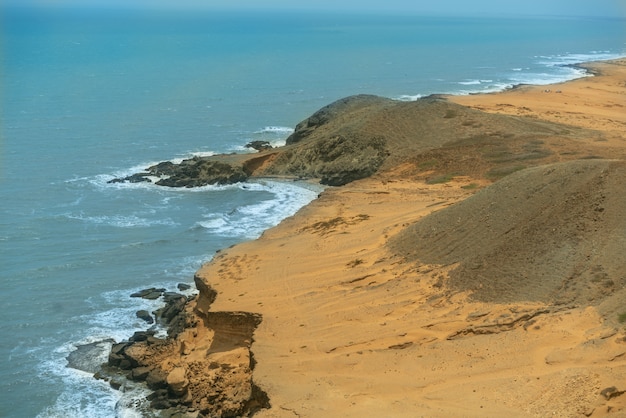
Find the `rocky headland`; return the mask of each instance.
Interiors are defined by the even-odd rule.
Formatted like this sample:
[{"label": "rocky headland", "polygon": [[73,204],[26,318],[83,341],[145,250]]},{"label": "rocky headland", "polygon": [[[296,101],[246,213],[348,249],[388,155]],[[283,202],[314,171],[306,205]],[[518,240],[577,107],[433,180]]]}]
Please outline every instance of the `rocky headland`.
[{"label": "rocky headland", "polygon": [[226,184],[240,182],[257,177],[269,177],[318,179],[322,185],[339,186],[383,172],[388,173],[408,164],[413,167],[407,174],[415,175],[419,172],[470,175],[481,178],[496,179],[525,167],[581,157],[554,151],[564,143],[584,139],[598,134],[583,129],[524,117],[496,115],[462,106],[440,97],[425,98],[412,102],[401,102],[370,95],[358,95],[339,100],[321,109],[297,125],[283,147],[265,148],[254,154],[227,154],[187,159],[178,164],[163,162],[124,178],[114,179],[109,182],[135,182],[156,180],[157,185],[173,187],[195,187],[212,184]]},{"label": "rocky headland", "polygon": [[270,148],[255,143],[258,153],[193,158],[180,164],[162,163],[120,181],[154,181],[167,187],[192,187],[266,177],[317,179],[329,187],[315,201],[256,240],[220,252],[196,274],[197,298],[166,295],[165,307],[154,319],[172,324],[167,338],[157,338],[149,332],[112,345],[104,378],[119,386],[118,376],[144,383],[154,392],[149,399],[155,416],[202,417],[249,416],[277,417],[306,416],[607,416],[626,412],[626,190],[626,61],[590,64],[597,76],[558,85],[558,95],[532,85],[498,94],[467,97],[430,97],[408,103],[367,95],[351,96],[326,106],[298,124],[284,147]]}]

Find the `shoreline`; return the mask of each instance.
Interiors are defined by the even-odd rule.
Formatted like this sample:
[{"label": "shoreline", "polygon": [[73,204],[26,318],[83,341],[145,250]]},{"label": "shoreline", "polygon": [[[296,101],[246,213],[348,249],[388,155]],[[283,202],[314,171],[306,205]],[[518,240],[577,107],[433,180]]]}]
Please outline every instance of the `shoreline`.
[{"label": "shoreline", "polygon": [[[595,59],[588,61],[583,61],[572,63],[555,64],[554,67],[561,68],[570,68],[579,70],[582,73],[576,76],[564,77],[563,79],[552,81],[543,81],[535,83],[521,81],[521,82],[505,84],[504,86],[491,90],[481,90],[441,93],[432,93],[428,95],[415,95],[413,100],[417,100],[432,97],[459,97],[489,95],[495,95],[529,87],[551,87],[589,77],[597,76],[601,75],[601,71],[594,66],[606,63],[617,62],[626,59],[626,55],[612,54],[612,58]],[[402,98],[393,98],[393,100],[403,101],[412,96],[403,94]]]},{"label": "shoreline", "polygon": [[[451,286],[458,263],[416,263],[390,249],[389,243],[421,219],[473,197],[497,183],[471,174],[456,174],[442,182],[429,182],[434,176],[419,159],[411,169],[406,163],[339,187],[325,190],[316,199],[257,238],[221,251],[195,274],[200,295],[186,307],[187,326],[158,358],[167,371],[165,380],[178,388],[181,396],[195,396],[189,417],[209,408],[210,386],[200,390],[189,367],[203,360],[237,376],[226,386],[224,374],[211,384],[221,386],[219,396],[240,399],[239,411],[261,417],[316,416],[332,414],[344,416],[487,415],[540,416],[550,413],[560,416],[603,416],[626,409],[626,396],[610,395],[626,390],[622,383],[626,374],[626,330],[617,323],[610,306],[553,304],[537,300],[489,301],[472,299],[473,292]],[[626,159],[624,78],[626,58],[605,62],[580,64],[606,72],[553,85],[520,87],[499,92],[444,97],[451,102],[484,112],[561,123],[580,132],[564,153],[556,152],[564,141],[548,142],[554,162],[593,157]],[[201,374],[214,376],[211,366]],[[546,93],[557,86],[563,93]],[[213,413],[233,412],[225,407]],[[425,173],[415,176],[415,166]]]},{"label": "shoreline", "polygon": [[[494,93],[477,94],[466,96],[450,95],[445,97],[456,103],[480,110],[496,113],[537,117],[561,123],[573,123],[579,127],[616,131],[623,128],[624,117],[618,112],[610,112],[610,118],[604,116],[593,109],[604,107],[601,102],[606,100],[608,105],[614,104],[616,109],[621,109],[619,82],[612,82],[609,87],[615,89],[612,91],[599,85],[596,90],[594,79],[602,78],[611,71],[610,66],[626,66],[626,57],[605,61],[598,61],[576,64],[576,66],[584,69],[590,73],[592,77],[583,77],[564,82],[547,85],[519,85],[512,89]],[[570,95],[563,90],[563,86],[572,86],[576,87],[580,84],[586,84],[587,92],[579,91],[577,95]],[[598,121],[589,121],[590,118],[578,117],[584,111],[591,111],[591,115],[603,117]],[[507,105],[508,109],[503,108],[510,96],[518,103]],[[606,119],[619,120],[619,124],[612,124],[608,127]],[[583,100],[593,101],[587,106],[576,103]],[[580,106],[580,110],[574,111],[570,108]],[[534,105],[536,111],[530,108],[530,102]],[[513,97],[519,93],[520,97]],[[561,95],[557,99],[554,95]]]}]

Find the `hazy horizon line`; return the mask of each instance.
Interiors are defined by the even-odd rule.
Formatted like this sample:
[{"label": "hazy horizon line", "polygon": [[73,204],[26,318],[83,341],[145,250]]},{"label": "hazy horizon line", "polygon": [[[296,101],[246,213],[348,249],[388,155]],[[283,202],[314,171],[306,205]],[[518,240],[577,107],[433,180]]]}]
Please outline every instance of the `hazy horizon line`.
[{"label": "hazy horizon line", "polygon": [[321,7],[238,7],[229,6],[223,7],[207,5],[194,6],[169,4],[157,4],[149,5],[133,3],[67,4],[69,3],[25,4],[21,2],[4,1],[0,6],[0,11],[60,11],[91,12],[95,11],[118,12],[165,13],[178,13],[182,14],[193,13],[257,13],[261,12],[283,14],[335,15],[371,16],[442,17],[495,18],[551,18],[574,19],[607,19],[626,20],[626,16],[590,15],[576,14],[528,13],[493,11],[479,11],[473,12],[455,11],[442,11],[428,10],[424,11],[391,9],[381,10],[366,8],[355,9],[347,8],[334,9]]}]

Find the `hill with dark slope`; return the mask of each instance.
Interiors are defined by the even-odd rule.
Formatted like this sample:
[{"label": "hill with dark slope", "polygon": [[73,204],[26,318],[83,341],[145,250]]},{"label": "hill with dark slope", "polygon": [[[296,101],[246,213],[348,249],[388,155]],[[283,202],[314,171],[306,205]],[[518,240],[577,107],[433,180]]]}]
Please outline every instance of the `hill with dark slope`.
[{"label": "hill with dark slope", "polygon": [[588,138],[602,138],[602,133],[526,117],[493,114],[458,105],[440,98],[426,98],[412,102],[401,102],[370,95],[359,95],[345,98],[326,106],[298,124],[284,147],[262,149],[258,154],[233,154],[194,158],[175,164],[166,162],[147,168],[145,172],[112,181],[151,181],[151,177],[162,177],[157,184],[172,187],[194,187],[209,184],[222,184],[243,181],[250,177],[279,176],[320,179],[322,184],[339,186],[380,173],[422,179],[463,175],[494,180],[526,167],[577,158],[614,156],[617,151],[621,156],[625,151],[596,147]]},{"label": "hill with dark slope", "polygon": [[450,274],[448,285],[455,289],[472,291],[472,298],[487,302],[535,301],[553,304],[600,305],[602,312],[613,312],[618,308],[623,309],[626,296],[626,163],[622,161],[598,160],[580,160],[531,168],[515,173],[484,189],[462,202],[434,213],[411,226],[394,238],[389,244],[392,251],[420,264],[458,265]]},{"label": "hill with dark slope", "polygon": [[475,110],[437,98],[427,98],[411,102],[400,102],[373,96],[360,95],[342,99],[323,108],[297,125],[286,146],[256,156],[264,164],[257,164],[253,175],[277,175],[321,178],[323,184],[340,185],[381,172],[397,174],[404,177],[434,177],[444,175],[463,175],[494,180],[526,167],[569,159],[613,155],[592,145],[582,145],[591,137],[597,137],[598,133],[574,127],[524,117],[497,115]]}]

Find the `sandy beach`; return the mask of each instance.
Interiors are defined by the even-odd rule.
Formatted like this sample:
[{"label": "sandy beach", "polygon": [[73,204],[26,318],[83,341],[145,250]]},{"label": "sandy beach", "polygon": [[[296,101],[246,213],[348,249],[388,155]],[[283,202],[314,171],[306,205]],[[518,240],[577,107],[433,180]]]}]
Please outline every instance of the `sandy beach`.
[{"label": "sandy beach", "polygon": [[[596,75],[551,86],[524,86],[494,94],[447,97],[450,101],[492,114],[502,114],[564,124],[564,130],[578,132],[575,140],[545,140],[546,161],[497,180],[485,174],[490,165],[438,178],[437,168],[426,165],[432,155],[385,167],[373,176],[323,191],[319,198],[257,239],[222,251],[196,274],[201,296],[187,310],[198,318],[176,341],[176,355],[160,359],[163,370],[185,374],[191,393],[199,361],[245,366],[252,356],[252,381],[269,397],[269,407],[255,412],[257,417],[451,417],[507,416],[512,417],[581,417],[626,416],[626,328],[623,322],[626,270],[624,226],[626,130],[626,59],[583,65]],[[211,328],[217,313],[252,314],[259,319],[255,330],[248,322],[233,321]],[[445,148],[452,161],[464,160],[463,148]]]},{"label": "sandy beach", "polygon": [[590,76],[563,83],[544,86],[523,85],[500,93],[448,97],[454,102],[477,109],[495,113],[526,116],[586,128],[596,129],[607,133],[618,142],[623,139],[626,120],[625,106],[626,82],[624,75],[626,60],[621,59],[613,61],[586,63],[578,66],[587,71]]}]

